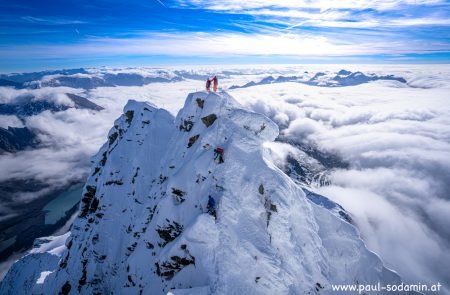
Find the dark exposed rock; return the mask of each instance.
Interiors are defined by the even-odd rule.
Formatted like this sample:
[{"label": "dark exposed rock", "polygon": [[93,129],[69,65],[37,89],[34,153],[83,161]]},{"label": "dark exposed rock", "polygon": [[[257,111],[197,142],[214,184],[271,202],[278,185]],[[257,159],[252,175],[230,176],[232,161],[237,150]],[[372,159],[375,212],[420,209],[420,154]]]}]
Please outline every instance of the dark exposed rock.
[{"label": "dark exposed rock", "polygon": [[111,184],[119,185],[123,185],[123,181],[121,180],[111,180],[106,182],[105,181],[105,185],[113,185]]},{"label": "dark exposed rock", "polygon": [[133,110],[129,110],[125,113],[126,119],[126,123],[127,121],[128,125],[130,125],[133,119],[134,115],[134,111]]},{"label": "dark exposed rock", "polygon": [[195,257],[192,256],[186,248],[184,248],[184,257],[183,257],[176,255],[170,257],[170,260],[161,263],[156,263],[157,269],[157,274],[162,277],[163,277],[167,280],[171,280],[174,276],[174,275],[180,271],[185,267],[191,264],[195,265]]},{"label": "dark exposed rock", "polygon": [[258,191],[262,196],[264,193],[264,188],[263,184],[260,184],[259,189],[258,187]]},{"label": "dark exposed rock", "polygon": [[[87,280],[87,271],[86,267],[87,263],[87,259],[84,259],[82,262],[83,269],[82,270],[82,275],[78,282],[79,283],[78,287],[78,291],[80,292],[83,285],[84,286],[86,284]],[[84,251],[83,252],[84,254]]]},{"label": "dark exposed rock", "polygon": [[168,178],[167,176],[162,176],[164,175],[160,174],[159,179],[159,184],[161,184],[165,182]]},{"label": "dark exposed rock", "polygon": [[198,139],[200,135],[199,134],[194,136],[193,135],[190,139],[189,137],[188,147],[187,145],[188,148],[192,147],[192,146]]},{"label": "dark exposed rock", "polygon": [[266,217],[267,215],[266,226],[268,227],[270,222],[271,216],[274,212],[277,212],[277,207],[268,199],[267,198],[264,205],[266,209]]},{"label": "dark exposed rock", "polygon": [[135,181],[135,180],[138,175],[138,173],[140,169],[140,167],[138,167],[137,166],[136,171],[132,179],[132,182],[134,185]]},{"label": "dark exposed rock", "polygon": [[90,206],[89,213],[93,213],[97,211],[99,203],[99,199],[98,198],[94,198]]},{"label": "dark exposed rock", "polygon": [[105,151],[102,155],[102,157],[100,161],[101,166],[104,166],[106,162],[107,158],[107,152]]},{"label": "dark exposed rock", "polygon": [[183,131],[188,132],[192,129],[194,124],[192,120],[190,119],[187,120],[183,119],[181,125],[180,123],[179,129]]},{"label": "dark exposed rock", "polygon": [[197,98],[196,101],[198,106],[203,109],[204,105],[204,100],[203,100],[199,98]]},{"label": "dark exposed rock", "polygon": [[87,185],[85,191],[85,192],[81,200],[81,207],[79,215],[79,217],[84,217],[88,214],[90,206],[91,203],[95,196],[96,192],[96,187],[94,186]]},{"label": "dark exposed rock", "polygon": [[174,195],[175,199],[178,203],[181,203],[185,201],[185,198],[186,192],[180,190],[176,188],[172,188],[172,194]]},{"label": "dark exposed rock", "polygon": [[100,168],[99,167],[95,167],[94,171],[92,175],[93,176],[97,174],[100,170]]},{"label": "dark exposed rock", "polygon": [[131,275],[128,275],[128,280],[134,287],[136,285],[132,279]]},{"label": "dark exposed rock", "polygon": [[72,239],[68,239],[66,242],[66,247],[70,250],[72,246],[73,242]]},{"label": "dark exposed rock", "polygon": [[207,127],[211,126],[215,121],[217,118],[218,117],[214,114],[211,114],[202,118],[201,119],[202,121],[205,125]]},{"label": "dark exposed rock", "polygon": [[103,110],[104,108],[83,97],[74,94],[68,93],[65,94],[74,102],[75,106],[75,108],[84,109],[88,109],[92,110],[99,111]]},{"label": "dark exposed rock", "polygon": [[38,141],[36,135],[29,129],[25,127],[21,128],[8,127],[8,129],[0,128],[0,153],[5,152],[15,152],[26,149],[28,147],[35,147],[38,145]]},{"label": "dark exposed rock", "polygon": [[163,241],[162,243],[158,243],[159,247],[163,247],[167,244],[175,239],[182,233],[183,227],[182,225],[174,221],[171,222],[167,221],[169,222],[166,226],[162,227],[158,227],[156,230],[158,234]]},{"label": "dark exposed rock", "polygon": [[137,245],[137,242],[134,242],[133,244],[127,247],[127,249],[129,252],[133,252],[135,249]]},{"label": "dark exposed rock", "polygon": [[108,136],[109,142],[110,147],[115,141],[118,137],[118,133],[116,132],[112,133],[109,137]]},{"label": "dark exposed rock", "polygon": [[64,295],[68,295],[70,293],[71,287],[70,283],[67,280],[63,286],[62,285],[61,294]]},{"label": "dark exposed rock", "polygon": [[277,209],[276,205],[271,203],[270,204],[269,210],[274,212],[278,212]]}]

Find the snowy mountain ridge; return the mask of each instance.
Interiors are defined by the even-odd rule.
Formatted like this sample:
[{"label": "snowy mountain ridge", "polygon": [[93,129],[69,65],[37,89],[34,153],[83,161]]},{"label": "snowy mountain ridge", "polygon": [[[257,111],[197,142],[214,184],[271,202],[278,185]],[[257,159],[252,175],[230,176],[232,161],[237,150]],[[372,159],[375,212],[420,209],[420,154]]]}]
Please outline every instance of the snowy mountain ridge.
[{"label": "snowy mountain ridge", "polygon": [[[272,163],[262,143],[275,140],[278,135],[278,126],[263,115],[245,110],[225,92],[217,93],[198,92],[189,94],[183,107],[175,118],[168,112],[143,102],[129,101],[109,133],[108,139],[95,158],[91,173],[84,189],[79,215],[72,226],[70,234],[41,241],[33,252],[16,263],[8,273],[0,286],[0,294],[107,294],[111,293],[144,294],[224,294],[331,294],[331,284],[400,283],[400,276],[384,267],[380,259],[366,248],[354,226],[319,204],[311,202],[299,186]],[[217,203],[217,220],[206,212],[206,204],[210,194]],[[225,149],[224,163],[218,164],[214,159],[213,150],[218,147]]]}]

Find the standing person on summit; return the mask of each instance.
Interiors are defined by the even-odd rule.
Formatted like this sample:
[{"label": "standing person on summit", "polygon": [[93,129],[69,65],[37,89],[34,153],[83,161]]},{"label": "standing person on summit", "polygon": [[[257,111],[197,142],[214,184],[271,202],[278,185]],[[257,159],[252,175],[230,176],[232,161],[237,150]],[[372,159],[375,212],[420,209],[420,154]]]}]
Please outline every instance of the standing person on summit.
[{"label": "standing person on summit", "polygon": [[216,92],[217,90],[218,85],[218,81],[217,76],[214,76],[212,80],[213,84],[213,91]]},{"label": "standing person on summit", "polygon": [[217,76],[214,76],[214,77],[210,79],[208,78],[206,82],[206,90],[209,91],[210,91],[211,83],[212,81],[213,85],[213,91],[216,92],[217,90],[218,85],[218,81]]}]

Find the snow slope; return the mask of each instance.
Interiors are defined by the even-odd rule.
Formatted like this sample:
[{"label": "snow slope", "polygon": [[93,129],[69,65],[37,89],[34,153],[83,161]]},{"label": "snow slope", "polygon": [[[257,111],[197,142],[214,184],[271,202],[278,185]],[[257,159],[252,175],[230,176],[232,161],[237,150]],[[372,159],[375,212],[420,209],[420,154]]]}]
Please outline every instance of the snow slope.
[{"label": "snow slope", "polygon": [[[325,208],[309,201],[302,189],[272,163],[263,143],[274,140],[278,135],[278,126],[265,116],[245,110],[225,92],[215,93],[198,92],[189,94],[183,107],[175,119],[166,111],[143,102],[129,101],[109,133],[108,140],[99,151],[84,190],[79,216],[74,223],[68,238],[62,237],[53,246],[44,244],[40,246],[41,251],[26,256],[14,265],[0,285],[0,294],[28,294],[32,293],[57,294],[104,294],[115,293],[140,294],[222,294],[331,294],[331,283],[400,283],[400,276],[384,267],[380,259],[366,248],[355,227]],[[209,194],[218,203],[217,220],[205,212]],[[213,150],[217,147],[225,148],[225,163],[217,164],[213,159]]]}]

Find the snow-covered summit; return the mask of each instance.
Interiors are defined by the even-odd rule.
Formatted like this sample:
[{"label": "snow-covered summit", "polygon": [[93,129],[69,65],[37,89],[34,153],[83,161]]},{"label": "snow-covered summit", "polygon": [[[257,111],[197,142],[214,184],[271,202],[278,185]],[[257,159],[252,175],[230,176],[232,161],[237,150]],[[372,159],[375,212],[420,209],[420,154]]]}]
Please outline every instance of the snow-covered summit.
[{"label": "snow-covered summit", "polygon": [[[183,107],[175,118],[168,112],[143,102],[129,101],[109,133],[108,139],[98,153],[83,192],[79,215],[72,226],[69,238],[50,238],[47,247],[44,239],[35,250],[14,265],[0,285],[0,294],[40,293],[49,294],[117,294],[269,294],[331,294],[331,283],[400,283],[398,275],[384,267],[380,259],[366,248],[354,226],[325,208],[311,202],[305,195],[302,189],[272,163],[262,143],[274,140],[278,135],[278,126],[263,115],[245,110],[225,92],[217,93],[198,92],[189,94]],[[217,205],[217,220],[205,211],[208,197],[212,195]],[[224,163],[219,164],[214,158],[214,151],[217,147],[224,149]]]}]

